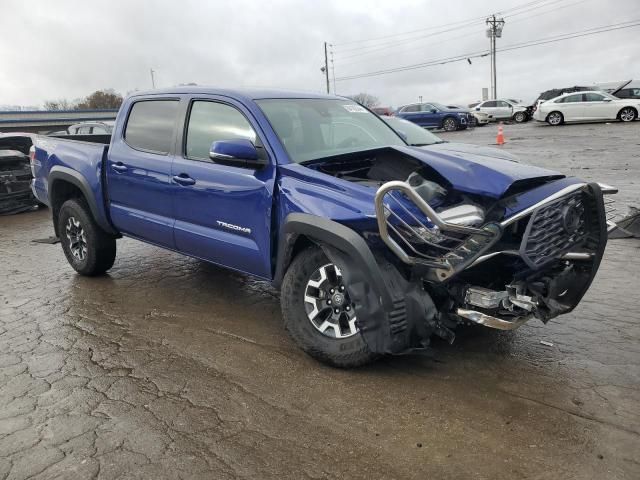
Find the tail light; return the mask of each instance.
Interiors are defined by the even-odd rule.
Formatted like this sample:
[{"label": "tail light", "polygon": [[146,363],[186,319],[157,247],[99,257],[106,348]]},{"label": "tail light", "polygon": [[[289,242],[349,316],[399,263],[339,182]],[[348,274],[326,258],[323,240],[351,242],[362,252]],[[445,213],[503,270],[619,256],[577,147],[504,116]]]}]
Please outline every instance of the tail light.
[{"label": "tail light", "polygon": [[31,172],[33,177],[35,178],[36,174],[36,170],[37,162],[35,157],[36,155],[36,150],[34,145],[32,145],[29,150],[29,155]]}]

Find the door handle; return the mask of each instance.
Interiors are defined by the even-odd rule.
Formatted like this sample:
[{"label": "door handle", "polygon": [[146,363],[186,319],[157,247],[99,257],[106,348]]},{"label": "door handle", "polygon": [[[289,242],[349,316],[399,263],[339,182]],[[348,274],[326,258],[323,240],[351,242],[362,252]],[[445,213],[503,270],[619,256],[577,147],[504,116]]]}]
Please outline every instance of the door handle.
[{"label": "door handle", "polygon": [[122,162],[118,162],[112,165],[112,169],[116,171],[117,172],[123,172],[127,170],[127,168]]},{"label": "door handle", "polygon": [[179,175],[173,176],[173,180],[174,182],[184,186],[188,186],[196,184],[196,180],[190,177],[187,174],[183,173]]}]

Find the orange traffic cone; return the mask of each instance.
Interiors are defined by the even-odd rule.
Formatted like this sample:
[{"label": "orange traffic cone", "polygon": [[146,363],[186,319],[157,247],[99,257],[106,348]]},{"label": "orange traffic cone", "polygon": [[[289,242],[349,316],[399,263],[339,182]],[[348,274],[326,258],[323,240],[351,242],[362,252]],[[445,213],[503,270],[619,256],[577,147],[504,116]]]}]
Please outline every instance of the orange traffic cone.
[{"label": "orange traffic cone", "polygon": [[498,131],[496,139],[496,144],[500,146],[503,145],[504,145],[505,141],[503,132],[503,128],[501,124],[498,128]]}]

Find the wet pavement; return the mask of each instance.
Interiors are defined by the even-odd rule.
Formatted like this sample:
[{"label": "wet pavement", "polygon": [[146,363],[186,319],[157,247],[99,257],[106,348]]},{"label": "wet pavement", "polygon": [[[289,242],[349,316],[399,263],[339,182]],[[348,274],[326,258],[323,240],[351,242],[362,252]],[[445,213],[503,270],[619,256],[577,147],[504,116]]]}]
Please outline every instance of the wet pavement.
[{"label": "wet pavement", "polygon": [[[413,356],[388,358],[362,369],[343,371],[320,365],[297,349],[282,330],[278,294],[268,284],[129,239],[119,240],[116,264],[107,277],[81,278],[70,269],[59,246],[30,242],[51,235],[48,210],[0,218],[0,479],[93,478],[322,479],[326,478],[399,479],[640,479],[640,327],[639,302],[640,240],[611,240],[599,274],[580,306],[571,314],[552,320],[547,326],[533,322],[512,333],[473,329],[461,332],[453,346],[436,341],[433,357]],[[620,197],[627,204],[640,199],[640,125],[571,126],[553,129],[531,124],[506,126],[507,148],[532,163],[549,166],[589,179],[604,181],[623,188]],[[451,140],[485,144],[493,142],[495,125],[441,136]]]}]

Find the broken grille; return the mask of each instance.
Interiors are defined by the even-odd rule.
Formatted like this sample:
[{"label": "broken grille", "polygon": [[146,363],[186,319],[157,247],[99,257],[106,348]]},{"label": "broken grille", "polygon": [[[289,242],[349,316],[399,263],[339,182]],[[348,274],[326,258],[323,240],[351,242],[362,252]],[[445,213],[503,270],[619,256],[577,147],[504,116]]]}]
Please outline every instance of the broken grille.
[{"label": "broken grille", "polygon": [[533,212],[527,226],[522,242],[520,250],[522,257],[531,268],[539,268],[545,264],[558,258],[582,242],[587,234],[586,230],[585,211],[582,192],[578,191],[561,198],[556,201],[540,207]]}]

